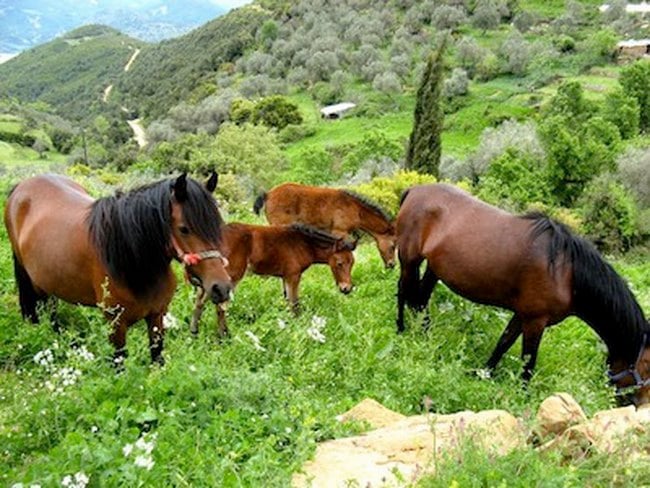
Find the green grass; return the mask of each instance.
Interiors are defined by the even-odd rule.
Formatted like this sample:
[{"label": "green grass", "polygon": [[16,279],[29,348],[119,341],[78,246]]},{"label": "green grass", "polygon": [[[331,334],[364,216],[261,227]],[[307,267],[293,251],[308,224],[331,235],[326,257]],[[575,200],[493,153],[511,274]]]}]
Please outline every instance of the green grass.
[{"label": "green grass", "polygon": [[[304,274],[301,291],[303,313],[296,319],[288,312],[278,279],[247,276],[240,284],[229,312],[230,339],[215,343],[214,315],[207,306],[198,340],[191,339],[187,326],[191,314],[193,294],[188,284],[180,283],[170,311],[180,324],[167,332],[164,368],[150,366],[145,327],[137,324],[128,335],[129,356],[124,374],[117,375],[108,361],[113,351],[107,340],[108,326],[96,310],[60,303],[58,309],[63,331],[56,335],[47,320],[36,326],[21,321],[12,273],[11,253],[4,228],[0,229],[0,449],[0,483],[8,487],[17,482],[59,486],[64,476],[81,471],[90,477],[91,486],[289,486],[292,473],[314,454],[316,442],[358,433],[359,425],[340,425],[334,418],[367,396],[406,415],[423,412],[423,398],[431,397],[433,410],[440,413],[497,408],[506,409],[529,422],[542,400],[558,390],[572,394],[589,415],[614,405],[613,391],[606,386],[604,350],[593,331],[575,318],[545,332],[535,376],[526,390],[520,381],[519,343],[505,356],[492,380],[480,380],[473,371],[483,366],[508,319],[507,312],[472,304],[439,285],[431,302],[432,327],[424,332],[420,316],[409,314],[405,334],[395,334],[395,295],[398,270],[384,270],[375,246],[365,242],[357,251],[353,279],[357,287],[349,297],[338,293],[327,267],[313,266]],[[443,464],[441,479],[461,484],[475,476],[491,485],[531,486],[543,479],[547,486],[558,486],[578,478],[584,484],[605,479],[611,467],[602,456],[577,478],[573,467],[553,457],[543,463],[531,449],[494,461],[478,452],[466,453],[466,464]],[[617,269],[633,284],[643,309],[650,309],[650,265],[645,254],[625,260],[614,260]],[[135,465],[135,453],[125,456],[123,449],[146,433],[149,442],[155,433],[151,471]],[[307,332],[315,316],[325,318],[324,344],[311,339]],[[80,371],[74,384],[65,386],[55,373],[66,366]],[[53,358],[49,369],[36,363],[33,356],[49,348]],[[77,352],[82,346],[94,354],[93,360],[82,359]],[[264,350],[257,350],[248,333],[257,335]],[[11,182],[4,178],[0,195],[4,195]],[[633,470],[625,480],[636,480],[640,471]],[[424,480],[422,486],[438,486],[435,480]]]}]

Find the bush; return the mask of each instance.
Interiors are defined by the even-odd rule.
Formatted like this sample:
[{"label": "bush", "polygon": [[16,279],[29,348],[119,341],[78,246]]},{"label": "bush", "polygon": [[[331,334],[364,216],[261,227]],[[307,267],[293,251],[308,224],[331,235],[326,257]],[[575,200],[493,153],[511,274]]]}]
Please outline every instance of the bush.
[{"label": "bush", "polygon": [[282,129],[290,124],[297,125],[301,124],[303,120],[297,105],[291,102],[285,97],[277,95],[264,98],[256,103],[252,111],[251,121],[255,124],[262,123],[267,126]]},{"label": "bush", "polygon": [[404,191],[412,186],[421,184],[436,183],[435,176],[422,174],[412,171],[403,170],[390,177],[376,177],[369,182],[358,185],[351,188],[352,190],[364,195],[384,208],[392,215],[396,215],[399,210],[399,206],[402,195]]},{"label": "bush", "polygon": [[619,177],[624,185],[634,194],[641,208],[646,209],[650,209],[650,148],[647,147],[643,149],[630,148],[617,158],[618,173]]},{"label": "bush", "polygon": [[316,127],[310,124],[306,124],[296,125],[290,124],[285,127],[278,133],[278,137],[280,142],[286,144],[298,141],[307,137],[314,135],[316,132]]},{"label": "bush", "polygon": [[342,169],[342,173],[349,174],[354,174],[366,161],[386,158],[396,162],[401,160],[404,155],[404,146],[400,141],[388,137],[384,132],[376,130],[372,130],[365,134],[362,140],[358,143],[351,147],[343,161]]},{"label": "bush", "polygon": [[444,80],[443,87],[443,95],[448,98],[465,95],[468,93],[469,81],[467,71],[461,68],[454,68],[450,76]]},{"label": "bush", "polygon": [[477,196],[482,199],[495,205],[506,208],[514,212],[521,212],[529,208],[534,204],[542,203],[547,204],[551,202],[551,190],[546,178],[543,161],[529,154],[522,154],[514,148],[510,148],[492,163],[487,171],[480,179]]},{"label": "bush", "polygon": [[582,211],[584,221],[583,226],[588,237],[604,252],[621,251],[627,250],[639,240],[638,210],[631,194],[610,174],[603,174],[592,181],[586,188],[578,203]]},{"label": "bush", "polygon": [[320,148],[312,148],[301,153],[299,161],[293,169],[291,173],[291,179],[299,183],[314,185],[320,185],[330,182],[332,178],[332,166],[333,158],[331,154],[324,149]]},{"label": "bush", "polygon": [[608,93],[605,98],[601,111],[603,118],[617,127],[622,138],[627,139],[631,138],[638,134],[639,130],[640,109],[637,100],[631,96],[627,96],[622,89],[617,89]]},{"label": "bush", "polygon": [[468,158],[467,165],[469,170],[466,176],[476,181],[478,177],[486,172],[492,162],[500,157],[510,149],[514,149],[520,154],[530,155],[533,160],[543,160],[545,156],[535,125],[531,122],[521,123],[510,119],[496,128],[487,128],[481,135],[479,146],[475,153]]},{"label": "bush", "polygon": [[650,61],[640,60],[631,65],[625,67],[621,70],[620,77],[620,82],[626,94],[636,99],[638,103],[640,112],[640,117],[639,121],[641,130],[646,131],[650,130],[650,90],[647,88],[650,87]]}]

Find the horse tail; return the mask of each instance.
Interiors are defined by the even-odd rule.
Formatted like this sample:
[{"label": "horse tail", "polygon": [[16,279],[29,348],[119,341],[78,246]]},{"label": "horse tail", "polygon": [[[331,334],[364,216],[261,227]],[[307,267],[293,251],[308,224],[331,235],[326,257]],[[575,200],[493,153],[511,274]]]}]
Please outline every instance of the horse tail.
[{"label": "horse tail", "polygon": [[255,214],[260,215],[260,212],[263,207],[265,203],[267,195],[265,191],[264,193],[260,194],[256,199],[253,206],[253,210]]},{"label": "horse tail", "polygon": [[40,297],[35,289],[32,281],[26,270],[19,261],[15,253],[13,254],[14,268],[14,272],[18,288],[19,296],[19,302],[22,316],[34,323],[38,322],[38,318],[36,308],[37,303]]},{"label": "horse tail", "polygon": [[644,334],[650,334],[650,328],[641,308],[625,281],[606,260],[602,257],[593,244],[582,238],[573,234],[566,226],[542,215],[533,215],[528,217],[534,219],[533,232],[534,237],[548,232],[550,239],[548,249],[549,267],[553,270],[559,256],[572,268],[572,283],[575,313],[592,327],[605,342],[612,357],[623,357],[631,361],[635,359]]}]

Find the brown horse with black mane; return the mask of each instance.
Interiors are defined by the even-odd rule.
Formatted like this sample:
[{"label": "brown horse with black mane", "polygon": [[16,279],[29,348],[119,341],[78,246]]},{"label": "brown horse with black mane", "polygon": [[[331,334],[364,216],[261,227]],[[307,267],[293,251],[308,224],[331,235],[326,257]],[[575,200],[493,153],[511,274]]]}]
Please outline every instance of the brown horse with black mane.
[{"label": "brown horse with black mane", "polygon": [[254,203],[253,211],[258,215],[264,205],[267,221],[273,225],[286,225],[294,223],[302,223],[316,227],[341,237],[348,237],[352,231],[360,230],[370,234],[376,243],[386,268],[392,268],[395,264],[395,229],[393,219],[380,207],[366,198],[348,190],[310,186],[293,183],[284,183],[259,196]]},{"label": "brown horse with black mane", "polygon": [[[397,220],[398,252],[401,268],[398,290],[397,331],[404,331],[404,304],[418,310],[425,309],[437,280],[441,280],[453,291],[473,301],[512,310],[514,314],[487,363],[492,370],[518,337],[523,334],[524,379],[529,379],[535,366],[539,345],[545,328],[560,322],[569,315],[575,315],[587,323],[607,344],[611,380],[619,390],[632,388],[634,401],[637,405],[650,402],[650,327],[639,305],[625,282],[588,242],[574,235],[564,226],[541,214],[516,216],[489,205],[450,185],[435,184],[412,187],[404,194]],[[426,259],[427,269],[420,280],[420,265]]]},{"label": "brown horse with black mane", "polygon": [[215,172],[205,186],[183,175],[175,179],[165,180],[112,196],[95,200],[77,183],[60,175],[41,175],[23,181],[13,189],[6,204],[4,217],[14,256],[14,264],[22,316],[34,322],[38,322],[37,305],[51,295],[71,303],[100,307],[113,326],[110,339],[115,348],[116,363],[121,364],[125,356],[126,333],[129,326],[143,317],[147,323],[152,361],[163,362],[163,318],[175,289],[176,281],[170,265],[173,258],[183,262],[187,271],[216,304],[229,300],[232,282],[224,267],[224,260],[218,250],[222,220],[212,193],[218,181]]},{"label": "brown horse with black mane", "polygon": [[[264,226],[239,223],[230,223],[223,227],[221,250],[229,262],[227,268],[235,287],[249,268],[254,274],[281,277],[283,281],[284,293],[295,313],[298,309],[299,284],[303,272],[313,264],[328,264],[340,291],[346,294],[352,290],[351,271],[354,261],[353,251],[356,246],[356,242],[337,237],[315,228],[300,224],[288,226]],[[204,289],[199,289],[196,305],[190,328],[193,334],[198,334],[198,324],[206,299]],[[217,306],[219,333],[223,338],[228,332],[225,317],[225,307]]]}]

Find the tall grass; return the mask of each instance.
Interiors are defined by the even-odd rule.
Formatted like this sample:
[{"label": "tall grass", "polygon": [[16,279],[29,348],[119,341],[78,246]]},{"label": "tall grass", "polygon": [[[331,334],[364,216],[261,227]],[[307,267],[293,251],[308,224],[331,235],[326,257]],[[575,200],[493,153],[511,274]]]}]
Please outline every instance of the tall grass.
[{"label": "tall grass", "polygon": [[[395,298],[398,270],[384,270],[375,246],[366,242],[359,247],[353,275],[356,288],[350,296],[340,295],[326,266],[314,266],[305,273],[301,287],[302,314],[294,318],[283,300],[279,279],[248,276],[240,284],[228,313],[231,336],[222,342],[216,342],[215,315],[205,310],[198,339],[191,339],[188,329],[194,295],[178,267],[179,286],[170,310],[177,324],[168,330],[165,347],[166,367],[150,366],[145,326],[137,325],[128,333],[126,371],[118,375],[109,362],[113,351],[107,339],[109,329],[98,310],[58,303],[57,314],[63,330],[55,334],[45,312],[43,323],[35,326],[21,320],[12,273],[11,253],[4,227],[0,230],[0,483],[7,486],[17,483],[59,486],[65,476],[83,473],[93,486],[288,486],[293,472],[312,456],[317,442],[358,432],[359,425],[340,425],[334,417],[368,396],[403,414],[421,413],[427,404],[438,413],[497,408],[506,409],[529,422],[543,398],[559,390],[571,393],[589,414],[614,405],[613,391],[605,384],[605,350],[592,330],[575,318],[545,332],[536,373],[527,390],[521,385],[520,345],[505,356],[494,378],[486,381],[474,373],[485,363],[509,317],[504,311],[472,304],[439,285],[431,302],[432,326],[424,331],[421,316],[409,314],[406,333],[395,334]],[[444,464],[438,478],[422,481],[426,487],[445,479],[445,487],[477,477],[491,486],[521,471],[513,467],[535,460],[522,479],[543,478],[549,486],[575,480],[572,467],[552,458],[546,465],[525,450],[498,462],[476,452],[462,464]],[[614,262],[622,275],[631,280],[645,310],[650,309],[650,266],[645,259]],[[593,464],[594,479],[604,479],[610,467]],[[314,339],[308,329],[321,326],[324,342]]]}]

